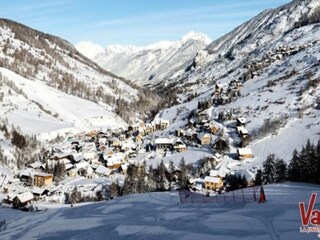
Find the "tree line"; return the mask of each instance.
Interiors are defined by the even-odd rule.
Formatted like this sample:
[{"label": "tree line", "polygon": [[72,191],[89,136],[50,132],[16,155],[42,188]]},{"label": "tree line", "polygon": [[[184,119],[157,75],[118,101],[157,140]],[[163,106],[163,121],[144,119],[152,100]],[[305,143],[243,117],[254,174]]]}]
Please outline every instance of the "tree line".
[{"label": "tree line", "polygon": [[263,163],[263,168],[260,170],[258,170],[255,179],[255,185],[261,185],[261,183],[269,184],[270,183],[280,183],[285,181],[298,182],[302,182],[320,184],[320,141],[316,144],[312,144],[309,139],[304,147],[303,146],[300,152],[295,149],[293,152],[291,160],[288,165],[281,159],[277,158],[274,154],[270,154],[267,158]]}]

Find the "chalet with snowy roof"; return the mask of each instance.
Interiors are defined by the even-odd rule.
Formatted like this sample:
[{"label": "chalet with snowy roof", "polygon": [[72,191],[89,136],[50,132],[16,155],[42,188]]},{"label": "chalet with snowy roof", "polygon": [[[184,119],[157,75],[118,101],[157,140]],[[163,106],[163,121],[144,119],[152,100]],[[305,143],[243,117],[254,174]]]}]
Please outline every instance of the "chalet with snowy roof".
[{"label": "chalet with snowy roof", "polygon": [[43,173],[35,173],[34,176],[34,182],[33,182],[35,186],[41,187],[51,185],[53,181],[53,174]]},{"label": "chalet with snowy roof", "polygon": [[33,163],[28,165],[27,167],[30,168],[37,170],[41,170],[42,172],[44,169],[44,165],[46,165],[40,162],[41,161],[37,161]]},{"label": "chalet with snowy roof", "polygon": [[179,152],[183,152],[187,150],[187,147],[185,143],[179,138],[180,139],[175,139],[174,143],[173,144],[173,149]]},{"label": "chalet with snowy roof", "polygon": [[249,134],[247,129],[243,126],[238,126],[237,128],[237,132],[241,138],[247,138]]},{"label": "chalet with snowy roof", "polygon": [[244,126],[242,127],[246,126],[247,122],[248,121],[244,118],[237,118],[237,126]]},{"label": "chalet with snowy roof", "polygon": [[209,126],[210,133],[215,134],[219,131],[219,129],[217,125],[213,123],[210,123]]},{"label": "chalet with snowy roof", "polygon": [[35,198],[40,198],[44,196],[47,196],[48,195],[50,191],[49,190],[45,188],[40,188],[36,187],[32,189],[32,194],[33,194]]},{"label": "chalet with snowy roof", "polygon": [[223,180],[222,182],[221,178],[217,177],[206,176],[204,180],[205,184],[205,189],[210,190],[214,190],[219,189],[223,187]]},{"label": "chalet with snowy roof", "polygon": [[254,157],[251,149],[249,148],[238,148],[237,151],[238,156],[239,160],[242,160],[252,158]]},{"label": "chalet with snowy roof", "polygon": [[124,175],[127,173],[128,165],[126,164],[121,164],[120,169],[119,167],[119,172]]},{"label": "chalet with snowy roof", "polygon": [[201,145],[206,145],[211,143],[211,134],[206,133],[202,133],[198,135],[198,140]]},{"label": "chalet with snowy roof", "polygon": [[175,135],[178,137],[180,137],[184,136],[185,132],[185,130],[181,128],[179,128],[175,131]]},{"label": "chalet with snowy roof", "polygon": [[27,185],[32,185],[35,171],[33,168],[28,168],[21,170],[19,173],[19,175],[20,181]]},{"label": "chalet with snowy roof", "polygon": [[222,171],[224,170],[222,169],[215,170],[217,169],[213,170],[210,170],[209,176],[213,177],[217,177],[222,179],[223,177],[224,179],[227,173],[226,171]]},{"label": "chalet with snowy roof", "polygon": [[30,192],[26,192],[21,194],[20,194],[13,198],[12,203],[13,203],[13,207],[19,209],[26,207],[27,205],[31,203],[34,198],[33,194]]},{"label": "chalet with snowy roof", "polygon": [[166,149],[168,150],[172,150],[173,148],[173,147],[175,140],[174,138],[157,138],[155,141],[156,149],[162,150]]},{"label": "chalet with snowy roof", "polygon": [[99,165],[97,169],[95,171],[96,174],[101,177],[107,177],[111,175],[112,172],[113,171],[108,168],[104,166],[100,165]]}]

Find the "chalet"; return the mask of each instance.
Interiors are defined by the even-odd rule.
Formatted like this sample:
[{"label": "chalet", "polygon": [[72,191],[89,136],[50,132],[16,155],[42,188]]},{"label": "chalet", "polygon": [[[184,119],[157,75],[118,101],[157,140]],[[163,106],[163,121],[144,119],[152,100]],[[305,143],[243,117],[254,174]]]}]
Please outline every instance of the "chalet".
[{"label": "chalet", "polygon": [[237,118],[237,126],[246,126],[247,121],[246,120],[245,118]]},{"label": "chalet", "polygon": [[67,171],[67,176],[70,177],[74,178],[74,177],[78,176],[78,169],[74,168],[71,169]]},{"label": "chalet", "polygon": [[173,149],[179,152],[183,152],[187,150],[186,144],[180,139],[176,139],[174,142],[173,147]]},{"label": "chalet", "polygon": [[140,133],[138,134],[134,137],[134,141],[138,142],[142,142],[143,138],[141,134]]},{"label": "chalet", "polygon": [[32,193],[34,196],[34,197],[38,197],[38,198],[43,196],[47,196],[49,194],[49,190],[44,188],[39,188],[35,187],[37,188],[33,188]]},{"label": "chalet", "polygon": [[239,160],[243,160],[245,159],[252,158],[254,157],[252,152],[250,148],[238,148],[237,151],[238,156]]},{"label": "chalet", "polygon": [[175,134],[177,137],[181,137],[184,136],[185,132],[184,129],[179,128],[179,130],[178,128],[175,132]]},{"label": "chalet", "polygon": [[28,165],[28,168],[31,168],[37,170],[42,170],[43,172],[44,168],[43,164],[44,166],[44,164],[39,161],[37,161],[33,163]]},{"label": "chalet", "polygon": [[171,150],[173,149],[173,145],[175,140],[174,138],[157,138],[155,141],[156,149],[164,149]]},{"label": "chalet", "polygon": [[[120,147],[121,143],[119,142],[122,140],[115,138],[114,138],[111,140],[112,142],[110,146],[113,147]],[[124,138],[122,139],[125,139],[125,136],[123,135]]]},{"label": "chalet", "polygon": [[198,140],[201,145],[206,145],[211,143],[211,135],[207,133],[202,133],[198,135]]},{"label": "chalet", "polygon": [[13,197],[12,204],[13,202],[13,207],[19,209],[26,207],[27,205],[31,203],[31,202],[34,198],[33,194],[30,192],[26,192],[18,195],[14,198]]},{"label": "chalet", "polygon": [[33,180],[34,176],[34,171],[35,173],[34,169],[30,168],[26,168],[26,169],[20,171],[19,175],[20,181],[25,183],[27,185],[32,185]]},{"label": "chalet", "polygon": [[109,170],[111,169],[105,167],[101,165],[99,165],[97,169],[95,171],[96,174],[101,177],[106,177],[110,176],[111,172],[112,174],[112,170]]},{"label": "chalet", "polygon": [[241,138],[245,138],[248,137],[249,134],[247,129],[243,126],[238,126],[237,128],[237,132]]},{"label": "chalet", "polygon": [[128,165],[124,164],[121,164],[120,169],[119,167],[119,171],[120,173],[125,175],[127,173]]},{"label": "chalet", "polygon": [[223,171],[223,169],[218,169],[220,170],[210,170],[209,176],[210,175],[212,177],[216,177],[221,178],[221,179],[225,177],[227,173],[227,171]]},{"label": "chalet", "polygon": [[48,186],[48,185],[52,184],[53,180],[53,174],[43,173],[35,173],[34,178],[34,185],[40,187],[44,186]]},{"label": "chalet", "polygon": [[167,128],[170,124],[169,120],[164,120],[163,118],[160,122],[160,125],[162,130]]},{"label": "chalet", "polygon": [[204,180],[205,184],[205,189],[210,190],[214,190],[219,189],[223,187],[223,183],[221,179],[218,177],[216,177],[206,176]]},{"label": "chalet", "polygon": [[218,151],[218,152],[222,152],[228,149],[229,148],[229,144],[228,141],[222,138],[219,138],[215,140],[212,145],[212,148]]},{"label": "chalet", "polygon": [[118,139],[120,140],[118,141],[125,141],[126,139],[126,135],[125,134],[121,134]]},{"label": "chalet", "polygon": [[217,133],[219,129],[215,124],[211,123],[209,126],[210,133],[215,134]]}]

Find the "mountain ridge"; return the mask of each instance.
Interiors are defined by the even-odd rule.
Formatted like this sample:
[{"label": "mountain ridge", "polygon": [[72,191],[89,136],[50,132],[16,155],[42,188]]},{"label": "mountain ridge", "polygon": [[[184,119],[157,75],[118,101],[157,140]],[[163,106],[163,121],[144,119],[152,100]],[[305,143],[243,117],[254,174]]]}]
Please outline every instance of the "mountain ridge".
[{"label": "mountain ridge", "polygon": [[[140,85],[155,84],[163,78],[169,77],[175,70],[183,65],[188,61],[200,50],[207,46],[211,41],[209,37],[202,33],[197,33],[192,31],[182,37],[181,40],[175,41],[162,41],[143,47],[139,47],[131,45],[111,45],[107,47],[103,53],[99,53],[94,58],[95,62],[99,63],[100,66],[107,70],[115,73],[120,76],[130,79]],[[81,46],[77,45],[79,51],[85,52],[85,49],[81,50]]]}]

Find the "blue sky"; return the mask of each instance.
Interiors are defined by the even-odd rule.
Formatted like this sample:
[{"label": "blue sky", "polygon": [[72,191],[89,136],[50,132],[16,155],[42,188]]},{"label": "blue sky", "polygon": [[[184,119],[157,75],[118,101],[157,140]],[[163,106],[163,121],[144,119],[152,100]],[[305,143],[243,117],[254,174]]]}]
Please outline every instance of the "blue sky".
[{"label": "blue sky", "polygon": [[213,39],[213,40],[228,32],[245,21],[253,17],[265,9],[274,8],[289,2],[290,0],[196,0],[41,0],[14,0],[10,1],[0,1],[0,16],[3,18],[8,18],[45,32],[59,36],[66,39],[75,44],[81,41],[91,41],[103,46],[111,44],[130,44],[142,46],[155,42],[163,40],[178,40],[184,35],[191,31],[203,32]]}]

